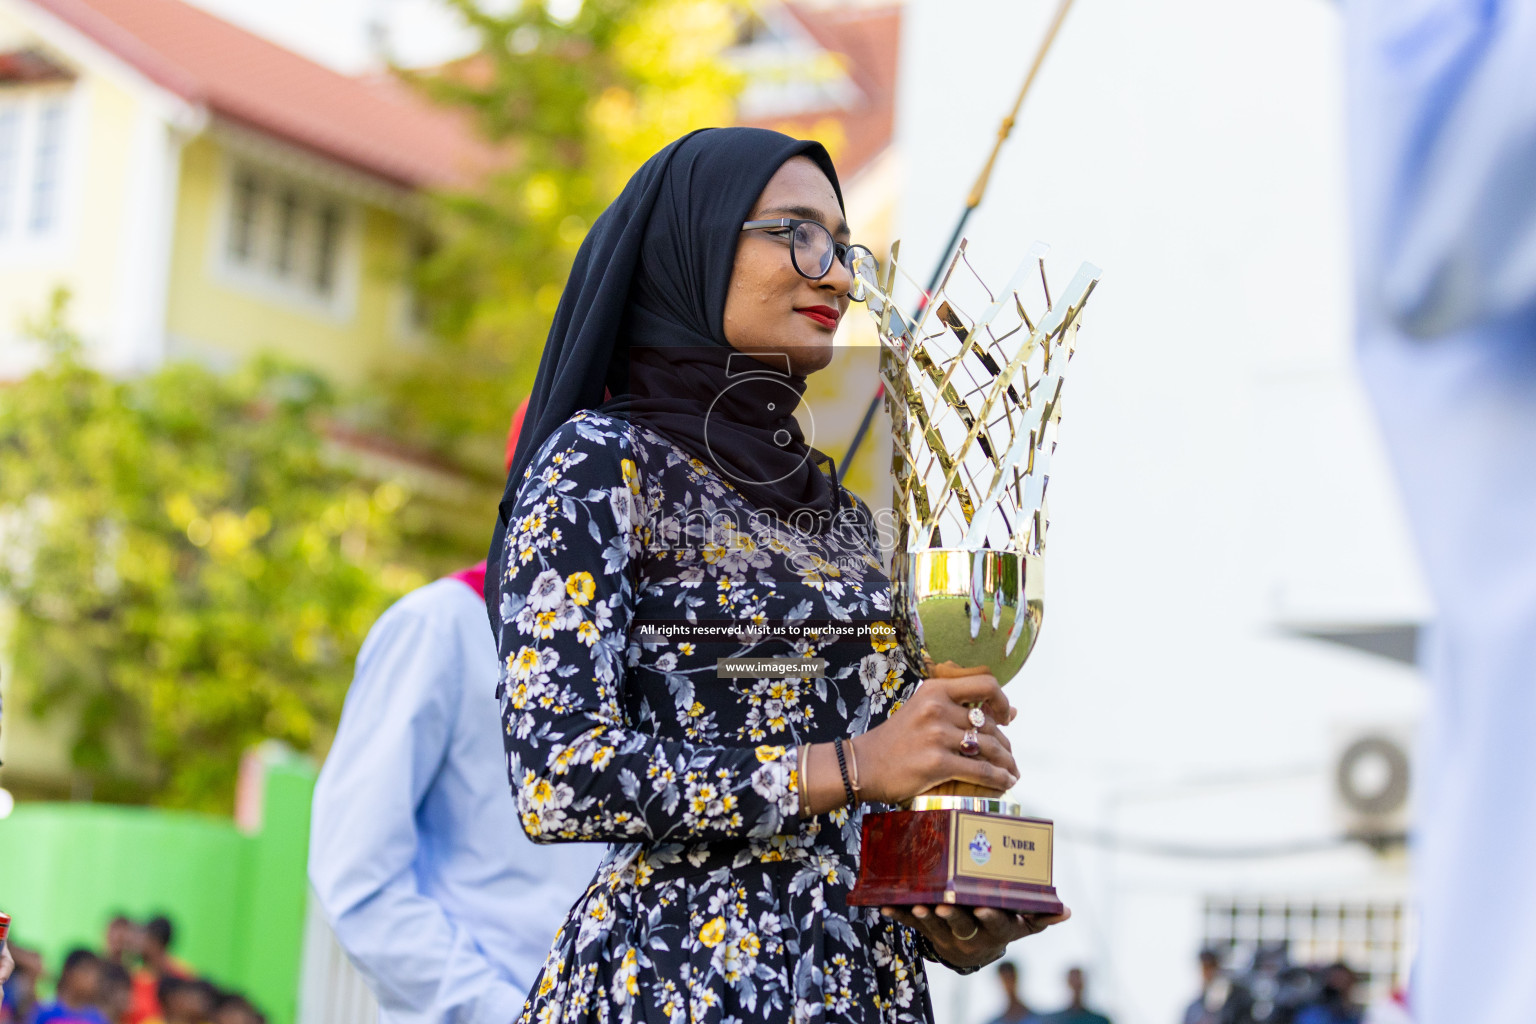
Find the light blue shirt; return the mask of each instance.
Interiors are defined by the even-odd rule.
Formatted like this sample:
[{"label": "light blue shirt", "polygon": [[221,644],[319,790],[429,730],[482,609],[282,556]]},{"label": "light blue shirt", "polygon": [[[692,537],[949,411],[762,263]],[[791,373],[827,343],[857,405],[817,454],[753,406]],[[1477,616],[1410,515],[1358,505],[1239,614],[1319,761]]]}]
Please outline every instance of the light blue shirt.
[{"label": "light blue shirt", "polygon": [[589,883],[605,847],[589,844],[534,845],[524,836],[509,789],[496,698],[498,662],[482,599],[458,579],[443,579],[416,590],[387,611],[372,628],[361,650],[338,730],[315,791],[309,858],[310,882],[345,951],[370,983],[387,1024],[508,1024],[518,1015],[565,913]]},{"label": "light blue shirt", "polygon": [[1346,0],[1352,187],[1357,254],[1359,356],[1363,379],[1378,411],[1437,612],[1421,658],[1432,687],[1415,775],[1416,822],[1413,861],[1419,910],[1419,954],[1412,973],[1412,1014],[1419,1024],[1531,1024],[1536,1014],[1536,874],[1530,863],[1536,844],[1536,507],[1536,3],[1531,0]]},{"label": "light blue shirt", "polygon": [[1536,6],[1522,0],[1346,0],[1353,208],[1362,329],[1384,328],[1413,337],[1446,337],[1465,330],[1527,329],[1536,307],[1536,117]]}]

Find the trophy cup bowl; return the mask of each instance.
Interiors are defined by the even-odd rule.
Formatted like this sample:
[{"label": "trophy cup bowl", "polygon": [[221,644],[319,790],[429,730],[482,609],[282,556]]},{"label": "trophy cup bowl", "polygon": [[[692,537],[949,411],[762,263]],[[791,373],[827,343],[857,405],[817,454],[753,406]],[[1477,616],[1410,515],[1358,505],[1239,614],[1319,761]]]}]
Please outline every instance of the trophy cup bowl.
[{"label": "trophy cup bowl", "polygon": [[[938,287],[914,290],[915,306],[901,307],[896,246],[882,271],[863,276],[882,345],[881,372],[892,427],[894,506],[900,531],[891,565],[893,621],[907,658],[927,679],[989,673],[1005,686],[1018,675],[1035,644],[1043,617],[1043,552],[1047,522],[1045,496],[1066,367],[1072,355],[1081,311],[1098,279],[1099,269],[1087,263],[1054,301],[1044,274],[1043,247],[1034,248],[1003,290],[988,289],[970,266],[963,239]],[[991,907],[1027,914],[1060,914],[1064,908],[1052,884],[1053,823],[1027,815],[1002,792],[952,780],[915,797],[903,809],[864,814],[859,876],[847,903],[861,906],[950,904]],[[1019,290],[1037,263],[1046,312],[1032,321]],[[963,294],[968,287],[983,311],[972,317]]]},{"label": "trophy cup bowl", "polygon": [[936,666],[984,669],[1004,685],[1014,679],[1027,659],[1037,638],[1043,613],[1043,558],[1009,550],[987,549],[971,550],[934,548],[907,554],[908,580],[913,607],[912,636],[921,640],[923,655]]}]

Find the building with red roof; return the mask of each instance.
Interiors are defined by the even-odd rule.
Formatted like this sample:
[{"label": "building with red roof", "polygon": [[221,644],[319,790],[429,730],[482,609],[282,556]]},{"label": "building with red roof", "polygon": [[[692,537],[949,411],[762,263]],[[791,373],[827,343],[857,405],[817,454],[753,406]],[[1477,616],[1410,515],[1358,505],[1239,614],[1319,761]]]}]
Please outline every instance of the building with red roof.
[{"label": "building with red roof", "polygon": [[[420,343],[420,320],[409,285],[409,269],[425,244],[425,191],[470,186],[499,159],[460,113],[434,106],[390,75],[344,75],[180,0],[0,0],[0,378],[25,372],[41,354],[22,337],[23,324],[45,312],[56,289],[70,292],[69,320],[100,365],[121,371],[147,367],[179,355],[231,366],[258,352],[276,352],[344,381],[357,378],[394,346]],[[825,141],[842,169],[852,217],[878,242],[886,232],[894,186],[890,155],[900,17],[898,4],[758,3],[731,58],[747,75],[740,120]]]},{"label": "building with red roof", "polygon": [[172,354],[234,363],[257,351],[277,351],[343,379],[354,378],[391,345],[411,343],[418,332],[406,271],[422,242],[424,190],[469,185],[492,166],[497,156],[458,114],[433,106],[392,78],[345,76],[179,0],[0,0],[0,351],[0,375],[21,372],[29,363],[18,325],[42,312],[57,287],[72,293],[70,319],[103,365],[124,370],[154,365]]}]

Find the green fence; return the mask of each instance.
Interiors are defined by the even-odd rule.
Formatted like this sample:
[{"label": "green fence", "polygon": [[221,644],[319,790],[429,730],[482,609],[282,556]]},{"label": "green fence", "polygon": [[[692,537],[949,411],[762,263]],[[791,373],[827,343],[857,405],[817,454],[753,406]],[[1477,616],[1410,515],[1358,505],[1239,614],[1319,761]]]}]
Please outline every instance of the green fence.
[{"label": "green fence", "polygon": [[242,991],[265,1011],[273,1024],[293,1024],[295,1018],[307,890],[306,861],[310,807],[315,775],[312,767],[296,759],[269,754],[264,757],[261,827],[252,834],[243,833],[230,820],[205,815],[85,803],[21,803],[0,825],[0,909],[12,915],[14,941],[40,949],[50,970],[56,970],[64,954],[76,945],[99,949],[107,920],[118,911],[139,919],[163,912],[176,924],[173,952],[213,982]]}]

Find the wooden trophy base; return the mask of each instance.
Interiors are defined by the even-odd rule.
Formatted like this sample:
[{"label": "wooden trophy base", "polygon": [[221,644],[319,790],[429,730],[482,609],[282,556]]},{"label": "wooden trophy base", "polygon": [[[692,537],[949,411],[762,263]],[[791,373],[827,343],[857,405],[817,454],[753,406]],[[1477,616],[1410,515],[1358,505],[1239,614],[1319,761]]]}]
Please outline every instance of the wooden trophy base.
[{"label": "wooden trophy base", "polygon": [[[1052,884],[1054,824],[1049,820],[1023,816],[1001,792],[953,780],[940,785],[915,798],[911,810],[867,814],[863,820],[859,878],[846,902],[859,906],[899,906],[948,904],[997,908],[1024,914],[1060,914],[1065,909]],[[985,667],[963,668],[948,661],[935,665],[930,659],[925,666],[928,678],[972,675],[989,671]]]},{"label": "wooden trophy base", "polygon": [[[1064,908],[1052,884],[1053,823],[1044,819],[958,808],[885,812],[864,816],[859,880],[847,899],[848,904],[863,906],[896,906],[948,904],[991,907],[1027,914],[1060,914]],[[954,804],[980,806],[984,801],[957,799]],[[920,798],[920,802],[937,802],[932,798]]]}]

